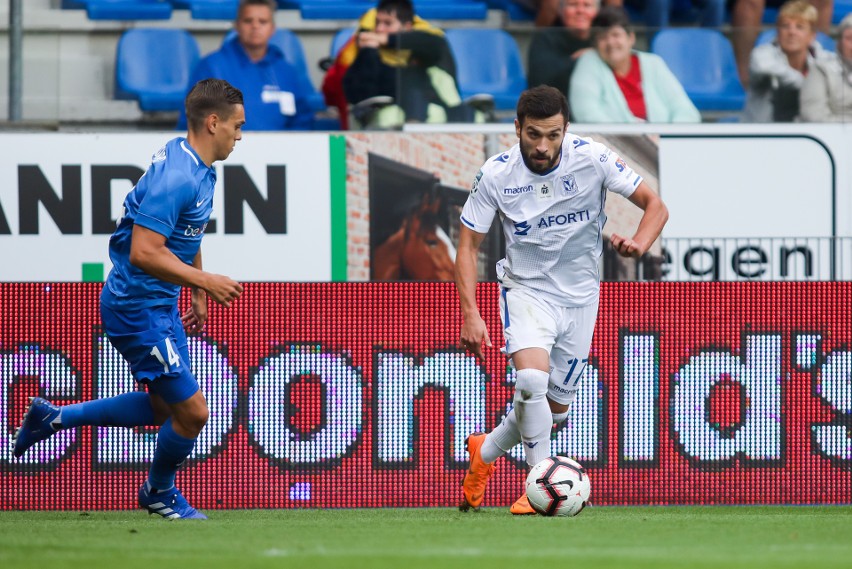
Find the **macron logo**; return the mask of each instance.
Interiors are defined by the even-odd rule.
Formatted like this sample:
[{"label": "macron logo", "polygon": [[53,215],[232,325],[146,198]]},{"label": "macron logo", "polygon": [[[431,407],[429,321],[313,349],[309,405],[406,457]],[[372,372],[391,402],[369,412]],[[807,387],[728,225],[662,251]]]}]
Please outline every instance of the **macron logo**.
[{"label": "macron logo", "polygon": [[533,448],[536,446],[537,446],[538,442],[537,441],[535,442],[526,442],[524,443],[527,447],[532,449]]},{"label": "macron logo", "polygon": [[526,236],[531,228],[530,224],[526,221],[514,224],[516,230],[514,234],[521,236]]}]

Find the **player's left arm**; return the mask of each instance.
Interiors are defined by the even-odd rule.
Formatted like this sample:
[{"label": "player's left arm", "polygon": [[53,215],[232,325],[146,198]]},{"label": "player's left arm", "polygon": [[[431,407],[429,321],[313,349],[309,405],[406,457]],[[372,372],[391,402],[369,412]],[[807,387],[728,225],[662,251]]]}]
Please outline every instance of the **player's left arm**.
[{"label": "player's left arm", "polygon": [[[191,287],[191,303],[190,307],[184,314],[181,319],[184,327],[187,333],[191,334],[200,332],[208,317],[207,294],[205,290],[199,287]],[[193,260],[192,266],[199,270],[203,270],[201,248],[199,247],[198,251]]]},{"label": "player's left arm", "polygon": [[194,266],[195,258],[192,265],[187,265],[166,247],[166,236],[158,232],[141,225],[137,222],[133,227],[130,250],[130,264],[158,279],[190,288],[201,288],[216,302],[228,308],[241,294],[243,287],[237,282],[224,275],[209,273]]},{"label": "player's left arm", "polygon": [[647,251],[659,236],[668,218],[668,211],[660,196],[649,187],[643,180],[628,199],[638,207],[644,211],[636,232],[632,238],[623,237],[617,234],[612,234],[610,240],[613,247],[619,254],[625,257],[639,258]]}]

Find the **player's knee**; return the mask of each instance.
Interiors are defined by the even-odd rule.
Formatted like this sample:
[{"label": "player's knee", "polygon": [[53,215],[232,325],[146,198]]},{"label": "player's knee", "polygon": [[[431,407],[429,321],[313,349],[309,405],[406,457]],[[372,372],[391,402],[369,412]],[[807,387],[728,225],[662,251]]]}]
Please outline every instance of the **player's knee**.
[{"label": "player's knee", "polygon": [[173,421],[179,422],[184,431],[193,437],[198,436],[206,424],[209,418],[209,411],[205,403],[201,405],[196,405],[191,408],[183,410],[173,416]]},{"label": "player's knee", "polygon": [[204,407],[198,409],[193,412],[191,419],[194,427],[196,427],[199,433],[205,426],[209,419],[209,411],[206,405],[202,406]]},{"label": "player's knee", "polygon": [[547,394],[549,377],[549,373],[541,370],[529,368],[518,370],[515,395],[515,403],[528,403],[543,400]]},{"label": "player's knee", "polygon": [[568,410],[563,411],[565,412],[560,413],[552,412],[553,423],[558,426],[567,420],[568,414]]},{"label": "player's knee", "polygon": [[199,435],[206,424],[208,418],[207,414],[202,415],[195,415],[184,418],[183,425],[188,433],[195,437]]}]

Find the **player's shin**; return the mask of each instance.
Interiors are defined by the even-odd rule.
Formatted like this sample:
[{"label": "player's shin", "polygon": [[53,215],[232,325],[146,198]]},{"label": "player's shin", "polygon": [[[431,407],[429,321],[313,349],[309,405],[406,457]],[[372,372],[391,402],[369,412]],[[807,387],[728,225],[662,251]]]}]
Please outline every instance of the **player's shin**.
[{"label": "player's shin", "polygon": [[488,434],[481,448],[480,453],[483,461],[487,463],[492,463],[522,441],[521,436],[518,426],[514,409],[512,409],[498,426]]},{"label": "player's shin", "polygon": [[150,468],[148,481],[151,487],[159,491],[170,489],[174,486],[176,472],[193,450],[196,439],[188,439],[174,432],[171,417],[160,428],[153,460]]},{"label": "player's shin", "polygon": [[552,414],[546,398],[549,376],[547,372],[535,369],[527,368],[518,371],[514,403],[514,408],[516,419],[523,443],[527,463],[531,466],[550,456],[550,436],[552,424]]},{"label": "player's shin", "polygon": [[130,427],[155,425],[154,414],[149,395],[143,392],[131,392],[105,399],[94,400],[62,407],[57,421],[62,429],[88,425]]}]

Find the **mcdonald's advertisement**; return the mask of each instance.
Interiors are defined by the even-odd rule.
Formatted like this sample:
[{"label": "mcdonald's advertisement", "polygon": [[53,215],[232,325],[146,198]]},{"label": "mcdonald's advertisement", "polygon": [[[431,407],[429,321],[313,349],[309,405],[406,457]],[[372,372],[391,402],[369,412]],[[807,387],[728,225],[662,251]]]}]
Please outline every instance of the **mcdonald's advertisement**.
[{"label": "mcdonald's advertisement", "polygon": [[[480,284],[477,298],[495,345],[481,360],[457,347],[461,317],[452,283],[250,283],[232,308],[213,307],[205,329],[187,343],[193,369],[210,408],[210,418],[190,458],[178,474],[178,484],[195,506],[201,509],[456,506],[468,458],[463,441],[469,433],[494,429],[511,405],[515,372],[499,349],[502,339],[495,283]],[[551,451],[577,459],[590,474],[593,504],[847,504],[852,493],[852,335],[850,283],[674,283],[603,283],[597,329],[579,392],[566,421],[552,430]],[[0,418],[6,443],[0,446],[0,509],[97,509],[106,504],[129,510],[153,454],[156,427],[66,429],[13,459],[10,440],[31,396],[39,395],[60,404],[107,397],[137,388],[126,365],[102,333],[98,309],[99,283],[37,283],[0,283]],[[521,494],[526,471],[520,448],[500,458],[485,497],[485,506],[507,506]]]}]

